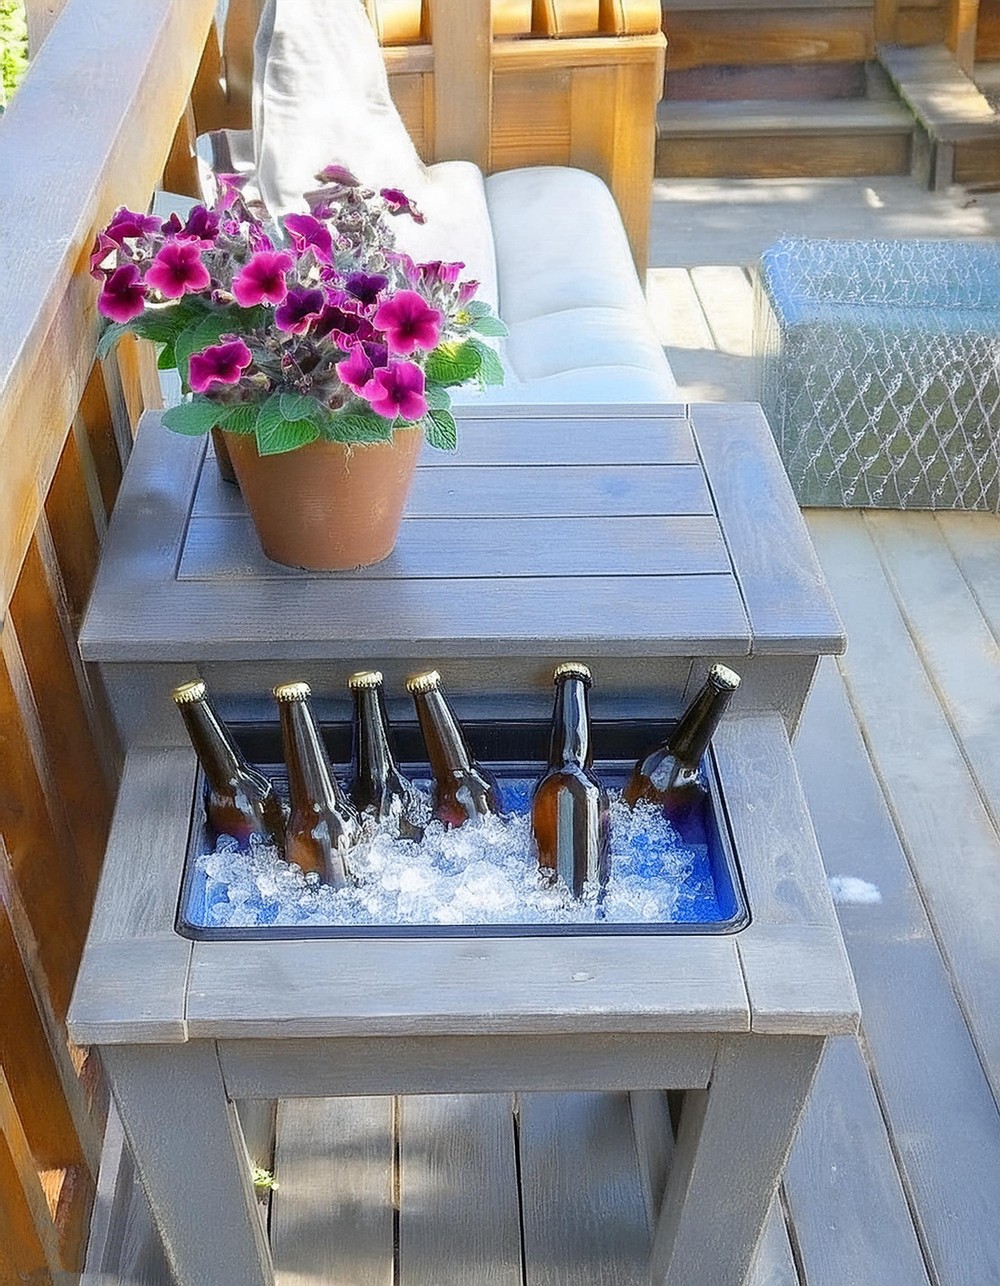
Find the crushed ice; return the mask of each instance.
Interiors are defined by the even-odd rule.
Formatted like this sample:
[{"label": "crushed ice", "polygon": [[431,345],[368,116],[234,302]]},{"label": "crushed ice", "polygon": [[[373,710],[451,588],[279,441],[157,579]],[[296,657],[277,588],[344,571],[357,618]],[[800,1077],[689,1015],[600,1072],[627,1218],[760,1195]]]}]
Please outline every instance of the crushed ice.
[{"label": "crushed ice", "polygon": [[375,829],[348,857],[355,885],[336,891],[277,857],[276,849],[262,845],[243,853],[223,838],[214,852],[198,857],[196,867],[204,877],[204,910],[190,918],[209,927],[282,926],[357,926],[510,924],[642,923],[711,919],[705,908],[716,905],[707,848],[699,845],[685,846],[657,807],[642,803],[630,810],[616,790],[611,792],[611,877],[601,905],[594,889],[579,903],[562,883],[548,887],[538,875],[526,805],[528,784],[508,782],[508,806],[514,806],[505,816],[451,830],[431,821],[420,844]]}]

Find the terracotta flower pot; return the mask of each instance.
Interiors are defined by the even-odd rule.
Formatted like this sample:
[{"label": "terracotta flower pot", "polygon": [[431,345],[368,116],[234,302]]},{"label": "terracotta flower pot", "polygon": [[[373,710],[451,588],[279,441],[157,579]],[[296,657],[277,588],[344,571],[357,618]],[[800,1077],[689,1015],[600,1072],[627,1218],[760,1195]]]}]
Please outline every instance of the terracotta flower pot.
[{"label": "terracotta flower pot", "polygon": [[211,432],[217,467],[220,477],[225,481],[234,485],[239,485],[229,454],[224,432],[219,427],[213,427]]},{"label": "terracotta flower pot", "polygon": [[322,440],[283,454],[259,457],[253,436],[225,433],[230,457],[265,555],[278,563],[315,570],[341,570],[373,564],[388,556],[395,545],[409,488],[423,439],[422,429],[398,429],[389,443],[343,445]]}]

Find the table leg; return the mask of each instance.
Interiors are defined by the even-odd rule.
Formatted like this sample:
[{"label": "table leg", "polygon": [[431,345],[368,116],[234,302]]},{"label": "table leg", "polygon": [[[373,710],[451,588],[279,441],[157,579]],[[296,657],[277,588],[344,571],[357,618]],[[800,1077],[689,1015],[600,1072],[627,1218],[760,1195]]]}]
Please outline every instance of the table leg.
[{"label": "table leg", "polygon": [[102,1058],[142,1184],[178,1286],[274,1286],[270,1252],[257,1210],[242,1131],[234,1104],[228,1101],[213,1041],[165,1046],[105,1046]]},{"label": "table leg", "polygon": [[743,1286],[774,1194],[777,1189],[824,1044],[823,1037],[775,1037],[747,1035],[722,1040],[708,1089],[686,1092],[677,1141],[654,1239],[651,1267],[652,1286]]}]

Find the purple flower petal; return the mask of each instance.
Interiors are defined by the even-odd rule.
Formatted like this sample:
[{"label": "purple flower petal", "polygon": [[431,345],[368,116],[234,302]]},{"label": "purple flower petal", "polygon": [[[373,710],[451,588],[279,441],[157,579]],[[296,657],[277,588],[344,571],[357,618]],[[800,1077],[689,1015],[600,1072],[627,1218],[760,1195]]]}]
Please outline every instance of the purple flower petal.
[{"label": "purple flower petal", "polygon": [[120,245],[127,238],[138,238],[161,232],[161,219],[120,207],[105,230],[105,234]]},{"label": "purple flower petal", "polygon": [[124,323],[138,316],[145,310],[146,286],[141,282],[139,270],[134,264],[124,264],[110,274],[98,299],[98,309],[101,314],[118,323]]},{"label": "purple flower petal", "polygon": [[391,214],[405,213],[410,215],[416,223],[422,224],[426,221],[424,216],[415,205],[401,190],[393,188],[381,188],[380,194],[387,204]]},{"label": "purple flower petal", "polygon": [[344,284],[345,292],[364,304],[371,305],[376,303],[379,295],[388,285],[388,278],[383,274],[368,274],[364,272],[356,272],[347,276]]},{"label": "purple flower petal", "polygon": [[200,256],[200,245],[191,241],[168,241],[157,253],[146,275],[147,284],[157,290],[166,298],[179,298],[187,293],[200,291],[208,288],[211,283],[210,275]]},{"label": "purple flower petal", "polygon": [[252,361],[251,351],[241,339],[236,339],[209,347],[190,356],[188,382],[194,392],[203,393],[210,391],[214,385],[232,385],[239,381],[244,370]]},{"label": "purple flower petal", "polygon": [[244,307],[253,307],[266,301],[275,304],[281,303],[289,291],[284,275],[293,268],[294,262],[290,254],[265,250],[256,253],[234,278],[233,293],[238,303]]},{"label": "purple flower petal", "polygon": [[359,187],[359,181],[350,170],[340,164],[329,164],[315,175],[318,182],[338,185],[345,187]]},{"label": "purple flower petal", "polygon": [[384,332],[390,351],[400,355],[410,355],[415,349],[432,350],[439,341],[444,317],[438,309],[432,308],[416,291],[402,290],[380,305],[372,320],[375,327]]},{"label": "purple flower petal", "polygon": [[191,238],[213,244],[219,232],[220,218],[218,214],[210,211],[203,205],[196,205],[191,211],[180,235],[186,238]]},{"label": "purple flower petal", "polygon": [[318,219],[310,215],[292,213],[285,217],[284,224],[291,237],[296,252],[301,254],[307,247],[312,248],[321,263],[330,263],[332,256],[332,236],[328,228]]},{"label": "purple flower petal", "polygon": [[276,308],[274,318],[278,330],[293,334],[303,334],[309,329],[310,323],[322,314],[326,301],[323,290],[296,287],[289,290],[283,302]]}]

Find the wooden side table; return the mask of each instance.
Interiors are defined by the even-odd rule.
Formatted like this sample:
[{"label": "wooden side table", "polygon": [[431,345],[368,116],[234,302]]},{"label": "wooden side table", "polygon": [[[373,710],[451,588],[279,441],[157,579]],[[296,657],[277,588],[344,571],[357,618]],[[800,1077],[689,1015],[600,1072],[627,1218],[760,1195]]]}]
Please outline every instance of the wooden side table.
[{"label": "wooden side table", "polygon": [[[688,1090],[652,1254],[652,1281],[672,1286],[738,1286],[748,1268],[826,1038],[858,1028],[858,1001],[788,742],[819,654],[843,646],[838,622],[758,408],[656,408],[483,412],[464,422],[462,454],[423,467],[397,555],[378,570],[321,577],[262,566],[236,495],[221,490],[198,442],[168,439],[154,419],[143,428],[125,482],[81,641],[86,657],[99,661],[129,746],[125,777],[69,1025],[74,1040],[100,1046],[132,1151],[179,1286],[271,1286],[274,1273],[252,1192],[235,1100],[371,1094],[658,1088]],[[201,671],[229,716],[259,717],[261,692],[293,669],[329,695],[359,663],[378,660],[390,674],[439,659],[460,714],[549,713],[552,660],[573,656],[592,664],[603,716],[672,714],[711,658],[730,657],[746,676],[741,706],[715,739],[715,757],[753,922],[737,934],[190,942],[173,928],[195,792],[195,762],[168,707],[169,686]],[[438,547],[455,550],[437,571],[426,570]],[[446,539],[459,513],[465,541]]]}]

